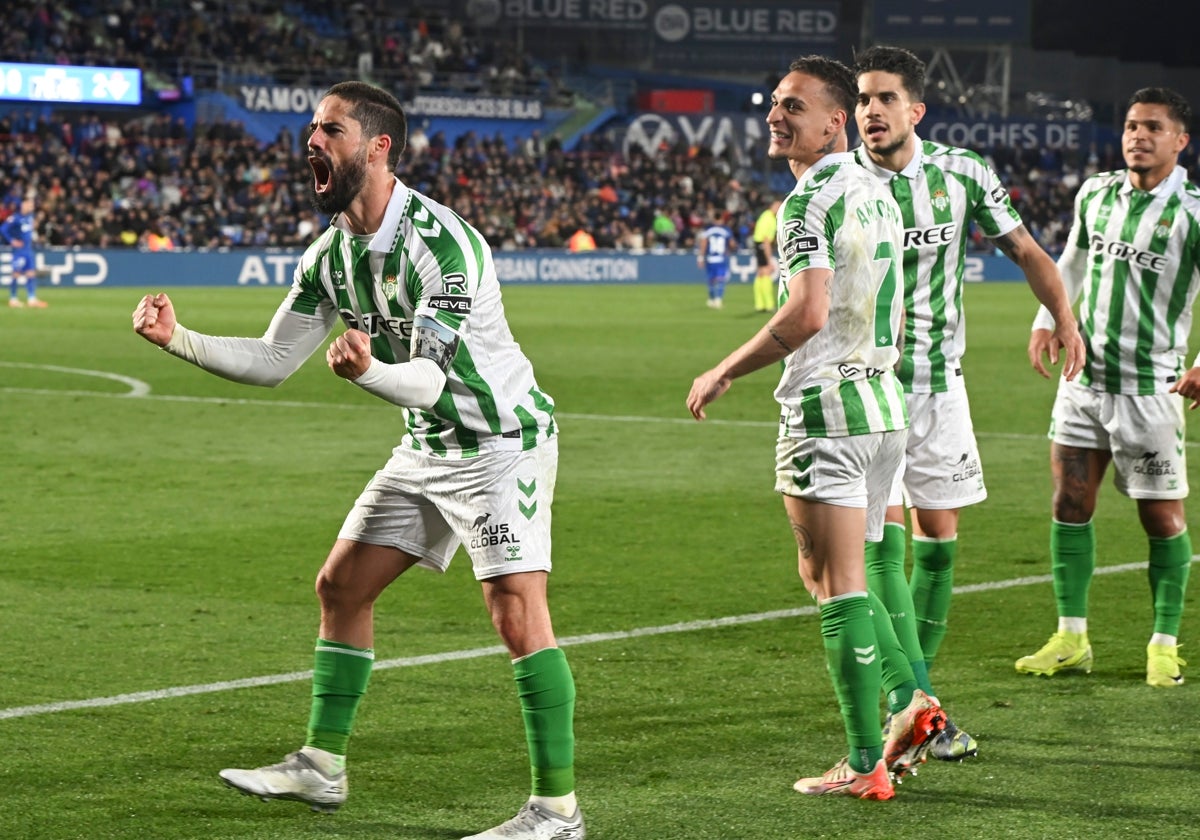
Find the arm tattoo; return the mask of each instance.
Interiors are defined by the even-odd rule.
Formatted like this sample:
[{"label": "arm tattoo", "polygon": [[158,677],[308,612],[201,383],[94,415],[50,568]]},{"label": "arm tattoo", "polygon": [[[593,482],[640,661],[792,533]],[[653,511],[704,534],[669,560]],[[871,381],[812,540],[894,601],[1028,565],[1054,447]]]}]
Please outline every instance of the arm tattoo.
[{"label": "arm tattoo", "polygon": [[775,341],[779,345],[788,353],[794,352],[794,348],[790,347],[787,343],[776,331],[772,326],[768,325],[767,328],[770,335]]},{"label": "arm tattoo", "polygon": [[997,237],[991,241],[1008,257],[1015,262],[1018,246],[1019,232],[1023,231],[1023,227],[1018,227],[1012,231]]}]

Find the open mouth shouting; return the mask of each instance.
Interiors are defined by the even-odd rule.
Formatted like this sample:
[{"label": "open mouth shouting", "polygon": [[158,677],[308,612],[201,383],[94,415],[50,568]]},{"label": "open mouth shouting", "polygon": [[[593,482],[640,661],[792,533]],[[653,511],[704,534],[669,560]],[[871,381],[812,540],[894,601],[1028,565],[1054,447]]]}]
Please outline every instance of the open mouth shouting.
[{"label": "open mouth shouting", "polygon": [[321,195],[330,191],[332,187],[332,168],[328,161],[322,156],[315,153],[310,155],[307,159],[314,176],[313,190],[315,194]]},{"label": "open mouth shouting", "polygon": [[367,174],[365,149],[340,161],[336,166],[333,160],[320,150],[310,150],[308,161],[313,174],[311,199],[318,212],[329,215],[345,212],[366,184]]}]

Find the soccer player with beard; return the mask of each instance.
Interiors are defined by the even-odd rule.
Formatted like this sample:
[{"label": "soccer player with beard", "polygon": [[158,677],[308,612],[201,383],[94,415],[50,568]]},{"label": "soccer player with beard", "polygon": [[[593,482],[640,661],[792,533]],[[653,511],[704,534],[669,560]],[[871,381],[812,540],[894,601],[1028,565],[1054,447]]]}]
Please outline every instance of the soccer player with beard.
[{"label": "soccer player with beard", "polygon": [[373,666],[373,604],[386,587],[415,564],[443,572],[460,544],[466,547],[493,623],[511,656],[531,762],[533,793],[514,818],[472,840],[585,838],[585,828],[574,790],[574,679],[553,633],[546,592],[551,562],[551,509],[557,466],[557,429],[552,399],[538,387],[531,365],[509,332],[490,248],[480,234],[452,211],[406,186],[393,173],[406,140],[406,120],[394,96],[363,82],[344,82],[331,87],[315,109],[307,140],[316,208],[332,217],[330,227],[303,253],[290,289],[261,338],[214,337],[182,327],[167,294],[146,295],[133,313],[134,330],[166,351],[228,380],[273,387],[288,378],[324,341],[339,319],[348,327],[327,349],[326,360],[335,374],[405,410],[407,431],[389,460],[368,483],[346,518],[315,583],[321,609],[307,735],[304,745],[275,766],[220,771],[223,781],[248,795],[304,801],[315,810],[333,811],[347,799],[346,745]]},{"label": "soccer player with beard", "polygon": [[[1148,573],[1154,621],[1147,648],[1146,683],[1159,688],[1183,684],[1178,638],[1192,556],[1183,499],[1188,496],[1184,400],[1196,409],[1200,395],[1200,358],[1189,368],[1185,360],[1193,304],[1200,288],[1200,188],[1189,182],[1177,156],[1188,146],[1192,110],[1185,97],[1169,89],[1152,87],[1139,90],[1129,99],[1121,143],[1127,170],[1095,174],[1081,185],[1075,199],[1075,219],[1058,266],[1072,300],[1077,296],[1088,356],[1077,382],[1060,380],[1050,424],[1053,493],[1050,553],[1058,620],[1058,630],[1040,650],[1015,662],[1017,672],[1041,675],[1092,670],[1093,654],[1088,639],[1088,597],[1096,553],[1093,519],[1100,485],[1110,462],[1114,466],[1116,490],[1136,501],[1139,519],[1148,539]],[[1028,350],[1037,358],[1052,344],[1050,315],[1043,308],[1036,316]]]},{"label": "soccer player with beard", "polygon": [[[967,399],[961,361],[965,351],[963,292],[965,258],[972,220],[1021,270],[1035,295],[1053,315],[1046,349],[1054,363],[1064,349],[1063,376],[1073,378],[1082,362],[1084,349],[1067,297],[1053,261],[1027,232],[994,171],[973,151],[921,140],[914,131],[924,114],[925,65],[911,51],[876,45],[858,55],[854,68],[858,86],[856,120],[862,144],[854,153],[859,163],[889,189],[904,217],[903,273],[906,312],[903,353],[899,368],[910,424],[904,464],[893,485],[882,540],[867,547],[867,569],[871,589],[886,606],[922,691],[935,697],[928,673],[946,633],[957,550],[959,511],[987,497]],[[949,722],[931,746],[930,756],[956,761],[977,751],[975,739]],[[913,564],[911,581],[905,579],[905,496],[912,509]],[[1030,356],[1036,370],[1048,377],[1039,357]]]},{"label": "soccer player with beard", "polygon": [[911,690],[912,707],[893,717],[885,737],[881,736],[879,704],[883,670],[892,667],[880,630],[891,632],[885,613],[872,607],[864,570],[864,539],[879,539],[888,492],[903,455],[906,424],[903,393],[894,370],[903,306],[899,260],[902,238],[901,211],[885,189],[847,154],[846,125],[854,108],[856,91],[851,71],[833,59],[811,56],[794,61],[772,95],[767,121],[770,132],[769,157],[786,159],[798,182],[779,208],[780,307],[752,338],[694,381],[686,402],[695,419],[705,419],[705,407],[729,390],[734,379],[783,360],[783,371],[775,395],[783,410],[776,450],[776,484],[797,542],[800,577],[818,603],[827,666],[839,703],[850,753],[821,776],[802,778],[793,785],[799,793],[885,800],[894,796],[892,772],[902,775],[943,725],[942,711],[918,690]]}]

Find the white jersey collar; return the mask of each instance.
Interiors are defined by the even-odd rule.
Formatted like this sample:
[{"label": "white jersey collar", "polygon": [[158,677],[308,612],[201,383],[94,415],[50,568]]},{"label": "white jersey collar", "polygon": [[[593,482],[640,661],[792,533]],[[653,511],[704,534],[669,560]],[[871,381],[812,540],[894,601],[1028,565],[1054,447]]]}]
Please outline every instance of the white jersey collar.
[{"label": "white jersey collar", "polygon": [[870,172],[882,180],[887,181],[896,176],[901,175],[911,180],[916,179],[921,172],[925,157],[923,143],[914,131],[910,137],[910,143],[915,147],[912,157],[906,166],[898,172],[879,166],[870,156],[864,145],[860,145],[855,153],[857,161]]},{"label": "white jersey collar", "polygon": [[[1171,194],[1177,190],[1186,178],[1186,171],[1181,165],[1176,165],[1170,174],[1153,189],[1149,191],[1150,195],[1157,197]],[[1127,196],[1139,191],[1130,182],[1128,169],[1126,170],[1123,183],[1119,190],[1120,194]]]},{"label": "white jersey collar", "polygon": [[812,165],[802,174],[797,183],[801,184],[814,177],[817,172],[827,167],[839,164],[853,164],[856,162],[853,154],[849,152],[837,152],[826,154]]},{"label": "white jersey collar", "polygon": [[[403,182],[394,176],[394,187],[385,210],[385,214],[378,230],[371,239],[369,250],[385,253],[391,253],[398,244],[399,230],[404,211],[412,192]],[[353,236],[344,219],[344,214],[339,214],[333,221],[333,226]]]}]

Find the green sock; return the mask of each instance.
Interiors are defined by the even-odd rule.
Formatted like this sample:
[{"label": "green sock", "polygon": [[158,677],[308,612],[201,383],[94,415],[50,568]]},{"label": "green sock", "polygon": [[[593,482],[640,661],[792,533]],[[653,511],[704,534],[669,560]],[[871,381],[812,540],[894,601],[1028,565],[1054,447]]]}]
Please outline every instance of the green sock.
[{"label": "green sock", "polygon": [[1154,632],[1178,637],[1191,562],[1192,548],[1187,530],[1169,538],[1149,537],[1149,579],[1154,608]]},{"label": "green sock", "polygon": [[524,721],[532,774],[532,794],[536,796],[563,796],[575,790],[573,721],[575,698],[575,684],[564,653],[560,648],[546,648],[513,662],[514,674]]},{"label": "green sock", "polygon": [[888,617],[887,610],[874,592],[868,591],[868,597],[881,658],[881,686],[884,693],[889,712],[894,713],[906,708],[910,702],[914,691],[918,686],[906,653],[897,638],[893,624]]},{"label": "green sock", "polygon": [[1053,585],[1059,617],[1088,617],[1088,596],[1095,565],[1095,533],[1093,523],[1075,524],[1056,521],[1051,524],[1050,545]]},{"label": "green sock", "polygon": [[858,772],[869,772],[882,757],[882,733],[879,709],[879,698],[881,687],[881,663],[867,593],[857,592],[835,597],[820,604],[821,628],[828,668],[838,700],[847,737],[850,766]]},{"label": "green sock", "polygon": [[[913,598],[904,571],[906,550],[905,529],[902,524],[886,522],[881,543],[868,543],[866,570],[869,590],[876,595],[885,607],[894,629],[894,633],[906,655],[917,686],[930,695],[934,694],[928,675],[928,670],[918,634]],[[887,656],[885,651],[885,691],[887,691]],[[907,699],[900,708],[908,706]]]},{"label": "green sock", "polygon": [[314,655],[314,670],[310,718],[305,746],[316,747],[338,755],[345,755],[358,706],[366,691],[374,659],[374,650],[357,648],[341,643],[318,639]]},{"label": "green sock", "polygon": [[914,608],[918,638],[927,668],[931,668],[946,632],[953,586],[953,566],[957,551],[957,538],[935,540],[913,537],[913,565],[910,587]]}]

